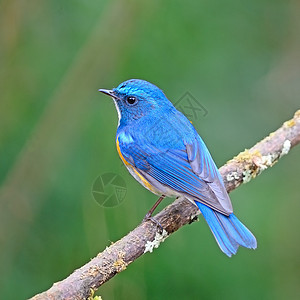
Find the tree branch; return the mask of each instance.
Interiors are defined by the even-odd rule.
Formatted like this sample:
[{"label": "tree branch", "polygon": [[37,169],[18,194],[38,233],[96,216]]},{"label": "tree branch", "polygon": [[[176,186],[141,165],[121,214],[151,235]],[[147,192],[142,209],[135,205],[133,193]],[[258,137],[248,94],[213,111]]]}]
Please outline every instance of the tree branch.
[{"label": "tree branch", "polygon": [[[146,252],[151,252],[155,248],[171,234],[183,226],[194,221],[199,213],[199,209],[184,198],[179,198],[156,215],[155,219],[163,226],[164,230],[161,234],[158,227],[150,221],[141,224],[120,240],[108,247],[89,262],[80,268],[74,271],[70,276],[63,280],[54,284],[49,290],[35,296],[31,299],[37,300],[42,299],[86,299],[92,295],[95,290],[114,276],[124,270],[131,263]],[[224,165],[220,170],[222,176],[228,193],[233,190],[243,183],[247,183],[258,175],[263,171],[272,166],[284,155],[288,154],[289,150],[300,142],[300,110],[298,110],[292,119],[286,122],[277,130],[248,150],[242,152]]]}]

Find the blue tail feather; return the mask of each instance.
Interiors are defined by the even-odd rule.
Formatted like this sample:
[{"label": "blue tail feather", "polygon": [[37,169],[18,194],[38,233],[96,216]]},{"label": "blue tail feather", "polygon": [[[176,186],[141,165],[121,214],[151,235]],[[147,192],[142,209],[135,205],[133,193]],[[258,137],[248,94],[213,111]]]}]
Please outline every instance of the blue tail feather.
[{"label": "blue tail feather", "polygon": [[255,238],[253,234],[243,225],[233,213],[228,216],[226,216],[220,213],[197,201],[194,201],[200,210],[209,226],[220,248],[227,256],[231,257],[232,254],[236,254],[238,247],[241,246],[254,249],[258,246]]}]

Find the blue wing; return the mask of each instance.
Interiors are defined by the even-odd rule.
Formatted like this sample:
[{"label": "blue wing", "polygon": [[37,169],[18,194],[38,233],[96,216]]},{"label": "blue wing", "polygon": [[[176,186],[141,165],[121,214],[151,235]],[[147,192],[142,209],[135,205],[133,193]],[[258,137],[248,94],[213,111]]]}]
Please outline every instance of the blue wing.
[{"label": "blue wing", "polygon": [[177,118],[175,123],[181,128],[178,131],[174,122],[170,127],[170,121],[159,125],[160,134],[157,133],[153,127],[151,131],[139,131],[127,129],[120,130],[117,137],[120,150],[124,159],[149,183],[157,190],[164,194],[168,195],[169,189],[194,201],[202,213],[222,251],[229,256],[236,253],[239,245],[249,248],[256,248],[256,240],[252,233],[240,222],[232,212],[232,205],[219,172],[205,144],[190,123]]},{"label": "blue wing", "polygon": [[160,144],[151,142],[151,138],[147,143],[147,138],[143,135],[140,137],[133,133],[123,131],[118,134],[118,143],[123,156],[136,170],[142,176],[153,186],[157,189],[163,192],[164,188],[172,190],[180,194],[185,195],[190,199],[196,200],[228,216],[232,211],[231,203],[228,195],[224,187],[222,179],[216,166],[207,148],[199,135],[195,131],[188,139],[180,137],[176,138],[176,143],[171,143],[167,136],[159,139],[167,141],[169,143],[160,148],[153,145],[162,145]]}]

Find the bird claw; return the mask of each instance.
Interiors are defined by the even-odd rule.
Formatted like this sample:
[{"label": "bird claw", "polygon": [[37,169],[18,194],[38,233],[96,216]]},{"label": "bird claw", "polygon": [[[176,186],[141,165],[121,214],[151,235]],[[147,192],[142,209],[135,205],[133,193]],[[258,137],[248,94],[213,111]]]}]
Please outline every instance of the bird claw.
[{"label": "bird claw", "polygon": [[151,221],[160,229],[160,233],[162,233],[164,229],[160,223],[148,213],[147,213],[143,219],[142,223],[143,222]]}]

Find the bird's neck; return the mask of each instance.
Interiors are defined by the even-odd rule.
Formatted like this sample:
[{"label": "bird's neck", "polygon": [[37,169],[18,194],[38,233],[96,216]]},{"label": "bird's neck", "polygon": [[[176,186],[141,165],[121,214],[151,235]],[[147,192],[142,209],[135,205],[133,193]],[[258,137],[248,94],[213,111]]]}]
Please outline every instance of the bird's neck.
[{"label": "bird's neck", "polygon": [[[121,116],[118,127],[117,134],[123,131],[130,133],[134,133],[138,132],[146,137],[153,130],[157,131],[161,129],[161,127],[165,125],[163,124],[167,124],[171,125],[174,121],[174,116],[176,113],[176,109],[166,109],[162,111],[152,111],[141,117],[136,119],[131,118],[130,120],[125,117]],[[135,130],[138,128],[140,130]]]}]

